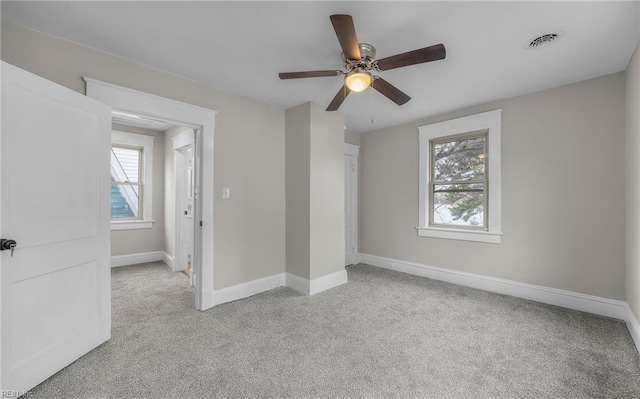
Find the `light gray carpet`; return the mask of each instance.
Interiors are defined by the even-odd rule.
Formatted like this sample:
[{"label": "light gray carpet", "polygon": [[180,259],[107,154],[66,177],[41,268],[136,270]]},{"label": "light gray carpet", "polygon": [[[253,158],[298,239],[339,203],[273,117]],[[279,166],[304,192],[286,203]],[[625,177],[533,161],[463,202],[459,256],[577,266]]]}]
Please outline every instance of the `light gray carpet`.
[{"label": "light gray carpet", "polygon": [[31,398],[253,398],[257,397],[314,398],[640,398],[640,357],[623,322],[362,265],[348,267],[349,284],[307,298],[286,287],[200,312],[193,309],[193,297],[186,277],[157,263],[113,269],[113,338],[34,389]]}]

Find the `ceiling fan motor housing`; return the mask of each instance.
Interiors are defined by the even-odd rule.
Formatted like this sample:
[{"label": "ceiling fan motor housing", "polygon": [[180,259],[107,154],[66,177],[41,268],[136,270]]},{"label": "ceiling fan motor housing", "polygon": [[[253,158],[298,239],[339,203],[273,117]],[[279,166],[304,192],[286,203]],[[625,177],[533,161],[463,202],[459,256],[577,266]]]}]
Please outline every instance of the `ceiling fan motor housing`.
[{"label": "ceiling fan motor housing", "polygon": [[349,72],[358,69],[368,70],[375,69],[375,65],[374,63],[376,55],[376,50],[374,46],[370,44],[366,43],[358,43],[361,59],[359,60],[350,60],[345,57],[344,53],[342,53],[342,56],[345,68]]},{"label": "ceiling fan motor housing", "polygon": [[358,44],[361,55],[361,58],[364,59],[374,60],[376,56],[376,50],[374,46],[370,44],[366,43],[360,43]]}]

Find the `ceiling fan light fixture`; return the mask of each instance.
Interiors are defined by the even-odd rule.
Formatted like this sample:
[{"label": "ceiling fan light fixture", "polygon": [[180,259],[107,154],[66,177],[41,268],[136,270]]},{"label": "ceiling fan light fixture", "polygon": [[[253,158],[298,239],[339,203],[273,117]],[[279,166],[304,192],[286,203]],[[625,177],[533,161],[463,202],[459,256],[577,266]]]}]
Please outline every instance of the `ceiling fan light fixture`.
[{"label": "ceiling fan light fixture", "polygon": [[358,42],[352,16],[345,14],[332,14],[330,19],[341,47],[343,64],[345,72],[337,70],[325,70],[290,72],[282,72],[278,75],[280,79],[289,79],[343,76],[343,84],[327,107],[326,111],[337,111],[350,92],[362,92],[371,87],[399,106],[408,102],[412,98],[379,76],[371,74],[398,68],[445,59],[446,51],[442,43],[376,60],[376,48],[370,44]]},{"label": "ceiling fan light fixture", "polygon": [[345,84],[351,91],[356,92],[361,92],[368,88],[371,84],[372,79],[371,74],[365,71],[359,70],[355,70],[348,73],[345,79]]}]

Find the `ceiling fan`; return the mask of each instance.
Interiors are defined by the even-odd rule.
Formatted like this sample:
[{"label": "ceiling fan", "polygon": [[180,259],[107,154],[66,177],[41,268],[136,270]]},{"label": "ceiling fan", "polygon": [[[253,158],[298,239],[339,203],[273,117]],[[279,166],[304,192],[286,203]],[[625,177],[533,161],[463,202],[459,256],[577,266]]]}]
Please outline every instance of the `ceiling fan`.
[{"label": "ceiling fan", "polygon": [[329,16],[343,51],[343,60],[345,72],[338,70],[327,70],[296,72],[284,72],[279,74],[279,79],[289,79],[338,76],[344,76],[344,84],[328,106],[326,111],[334,111],[339,108],[351,91],[360,92],[371,86],[376,90],[398,105],[403,105],[412,98],[379,76],[371,74],[373,73],[437,60],[445,59],[446,51],[443,43],[415,50],[376,60],[376,48],[370,44],[358,42],[352,17],[350,15],[338,14]]}]

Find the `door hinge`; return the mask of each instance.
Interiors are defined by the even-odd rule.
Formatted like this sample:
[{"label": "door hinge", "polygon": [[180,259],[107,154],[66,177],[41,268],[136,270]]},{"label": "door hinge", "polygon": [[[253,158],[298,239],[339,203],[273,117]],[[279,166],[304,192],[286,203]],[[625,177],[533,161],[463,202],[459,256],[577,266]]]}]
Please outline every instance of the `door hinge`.
[{"label": "door hinge", "polygon": [[199,223],[200,227],[204,226],[203,225],[203,223],[201,220]]}]

